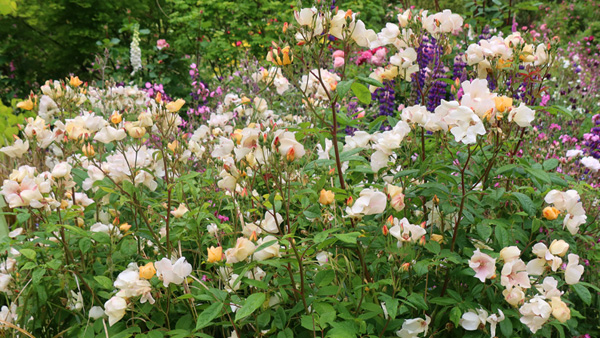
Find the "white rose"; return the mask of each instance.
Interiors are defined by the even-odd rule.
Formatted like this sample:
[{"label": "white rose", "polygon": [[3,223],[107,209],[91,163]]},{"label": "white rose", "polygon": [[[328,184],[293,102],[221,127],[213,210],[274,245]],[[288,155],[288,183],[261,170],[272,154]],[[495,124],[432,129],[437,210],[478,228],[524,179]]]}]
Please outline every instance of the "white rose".
[{"label": "white rose", "polygon": [[127,304],[126,300],[120,297],[115,296],[110,299],[104,304],[105,313],[109,318],[109,325],[111,326],[123,318],[126,312]]}]

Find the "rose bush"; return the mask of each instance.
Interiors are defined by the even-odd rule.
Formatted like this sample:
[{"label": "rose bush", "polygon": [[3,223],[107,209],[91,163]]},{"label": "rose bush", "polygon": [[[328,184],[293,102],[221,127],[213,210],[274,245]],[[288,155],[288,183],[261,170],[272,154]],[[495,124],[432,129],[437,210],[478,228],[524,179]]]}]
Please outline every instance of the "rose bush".
[{"label": "rose bush", "polygon": [[4,331],[37,336],[129,337],[263,337],[449,336],[466,337],[581,334],[579,324],[595,313],[598,287],[585,281],[598,270],[584,267],[579,256],[597,235],[597,197],[581,198],[573,178],[557,171],[559,160],[531,157],[526,149],[547,88],[543,85],[557,56],[554,41],[531,43],[530,37],[518,32],[469,41],[462,17],[451,12],[401,11],[379,32],[369,29],[353,11],[305,8],[295,13],[296,23],[283,25],[280,41],[274,41],[261,68],[249,64],[239,83],[232,83],[219,102],[184,120],[185,101],[108,82],[104,88],[89,86],[75,78],[48,82],[25,101],[37,115],[27,120],[16,142],[0,149],[9,159],[1,191],[16,220],[2,246],[0,288],[6,300],[0,314]]}]

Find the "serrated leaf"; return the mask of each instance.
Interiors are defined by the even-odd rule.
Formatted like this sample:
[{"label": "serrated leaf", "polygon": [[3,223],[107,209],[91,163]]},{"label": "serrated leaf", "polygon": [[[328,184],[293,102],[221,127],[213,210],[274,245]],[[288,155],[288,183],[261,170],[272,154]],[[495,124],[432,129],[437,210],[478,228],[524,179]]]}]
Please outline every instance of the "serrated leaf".
[{"label": "serrated leaf", "polygon": [[22,249],[18,251],[27,258],[31,260],[35,260],[36,256],[36,252],[34,250],[30,249]]},{"label": "serrated leaf", "polygon": [[510,245],[510,240],[508,231],[502,226],[498,224],[495,228],[495,236],[499,243],[502,247],[506,247]]},{"label": "serrated leaf", "polygon": [[112,289],[113,287],[113,285],[112,280],[105,276],[94,276],[94,279],[105,289]]},{"label": "serrated leaf", "polygon": [[424,246],[427,250],[436,255],[440,253],[441,249],[441,247],[439,243],[435,241],[431,240],[424,245]]},{"label": "serrated leaf", "polygon": [[512,194],[519,202],[523,208],[523,209],[528,215],[532,216],[536,213],[535,206],[533,202],[530,197],[522,193],[518,192],[513,192]]},{"label": "serrated leaf", "polygon": [[456,306],[452,308],[452,309],[449,316],[450,320],[458,327],[462,314],[462,312],[458,306]]},{"label": "serrated leaf", "polygon": [[357,243],[357,239],[360,235],[360,233],[358,232],[350,232],[352,233],[340,234],[334,234],[335,237],[339,240],[346,243],[351,244],[355,244]]},{"label": "serrated leaf", "polygon": [[20,213],[18,214],[17,215],[17,223],[21,224],[22,223],[26,222],[30,217],[31,215],[28,213]]},{"label": "serrated leaf", "polygon": [[436,297],[429,300],[430,303],[440,305],[451,305],[456,304],[456,300],[453,299],[448,297]]},{"label": "serrated leaf", "polygon": [[495,175],[500,175],[506,172],[514,170],[517,166],[518,165],[513,164],[509,164],[498,168],[495,172]]},{"label": "serrated leaf", "polygon": [[247,298],[243,306],[236,313],[234,322],[237,322],[242,319],[250,315],[262,305],[266,299],[266,295],[263,293],[254,293]]},{"label": "serrated leaf", "polygon": [[510,318],[506,318],[506,319],[502,321],[499,323],[500,329],[504,337],[510,337],[512,336],[513,326],[511,321]]},{"label": "serrated leaf", "polygon": [[258,248],[255,249],[255,253],[260,251],[278,242],[276,241],[278,240],[272,240],[261,244]]},{"label": "serrated leaf", "polygon": [[429,309],[428,308],[427,304],[426,304],[424,299],[422,295],[417,293],[413,293],[407,297],[407,300],[414,305],[420,309],[425,310]]},{"label": "serrated leaf", "polygon": [[351,86],[352,91],[361,103],[366,104],[370,104],[372,99],[371,94],[371,93],[368,88],[364,85],[360,83],[356,82],[354,82]]},{"label": "serrated leaf", "polygon": [[80,249],[82,253],[86,253],[90,250],[92,246],[92,242],[91,239],[87,238],[81,238],[78,243]]},{"label": "serrated leaf", "polygon": [[315,282],[315,286],[320,287],[322,287],[330,284],[335,278],[335,272],[332,270],[321,270],[323,271],[319,271],[315,277],[314,282]]},{"label": "serrated leaf", "polygon": [[492,228],[488,225],[483,223],[479,223],[476,227],[477,232],[482,240],[486,240],[491,236],[492,232]]},{"label": "serrated leaf", "polygon": [[376,87],[383,87],[383,84],[380,82],[372,78],[368,77],[361,76],[357,76],[358,79],[363,82],[367,84],[372,85]]},{"label": "serrated leaf", "polygon": [[592,300],[592,296],[588,289],[584,286],[580,284],[575,284],[571,285],[572,288],[579,297],[585,304],[589,306],[590,305]]},{"label": "serrated leaf", "polygon": [[399,305],[398,299],[392,298],[391,298],[387,300],[386,299],[385,306],[388,313],[389,318],[394,319],[396,318],[398,311],[398,303]]},{"label": "serrated leaf", "polygon": [[525,171],[540,181],[547,183],[551,182],[550,176],[544,171],[540,169],[530,168],[526,168]]},{"label": "serrated leaf", "polygon": [[553,169],[557,168],[559,164],[559,160],[554,158],[552,158],[543,162],[543,169],[547,171],[553,170]]},{"label": "serrated leaf", "polygon": [[198,316],[195,329],[199,330],[207,326],[218,316],[219,316],[221,311],[223,307],[223,303],[218,302],[214,303],[207,308]]},{"label": "serrated leaf", "polygon": [[338,93],[339,96],[341,97],[345,96],[350,89],[352,85],[354,82],[354,80],[348,80],[344,81],[340,81],[337,85],[336,89]]}]

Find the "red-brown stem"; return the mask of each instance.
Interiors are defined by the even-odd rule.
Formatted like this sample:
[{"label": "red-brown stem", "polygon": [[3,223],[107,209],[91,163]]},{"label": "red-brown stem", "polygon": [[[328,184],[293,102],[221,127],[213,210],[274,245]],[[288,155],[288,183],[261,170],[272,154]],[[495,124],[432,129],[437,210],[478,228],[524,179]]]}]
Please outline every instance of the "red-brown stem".
[{"label": "red-brown stem", "polygon": [[[464,208],[464,204],[466,196],[466,189],[464,181],[464,174],[469,162],[471,158],[471,150],[469,146],[468,151],[468,156],[464,166],[462,167],[461,172],[461,176],[462,194],[461,201],[457,218],[453,231],[453,233],[450,250],[453,253],[459,226],[462,217],[462,213]],[[447,288],[449,280],[450,275],[449,274],[450,270],[448,268],[446,275],[444,283],[442,288],[441,295],[443,297]]]}]

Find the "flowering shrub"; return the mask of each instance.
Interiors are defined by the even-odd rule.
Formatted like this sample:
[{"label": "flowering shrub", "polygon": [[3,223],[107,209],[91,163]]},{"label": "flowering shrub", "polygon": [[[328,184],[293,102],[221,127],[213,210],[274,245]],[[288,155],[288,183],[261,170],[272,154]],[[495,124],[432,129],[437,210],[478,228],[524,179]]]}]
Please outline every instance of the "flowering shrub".
[{"label": "flowering shrub", "polygon": [[[462,17],[447,10],[435,14],[411,10],[402,11],[378,33],[368,28],[353,11],[305,8],[296,12],[294,25],[283,25],[280,41],[274,41],[261,69],[247,67],[240,83],[211,92],[196,82],[192,108],[182,99],[169,99],[152,83],[144,89],[107,83],[104,88],[89,86],[74,78],[46,83],[37,94],[23,103],[38,114],[28,119],[15,143],[0,149],[9,159],[1,192],[16,219],[2,245],[0,288],[7,299],[0,313],[3,330],[38,336],[183,337],[400,336],[505,336],[581,334],[586,318],[598,317],[596,286],[586,281],[597,272],[578,256],[597,236],[597,195],[587,200],[572,185],[573,178],[555,170],[561,162],[553,158],[538,160],[525,147],[540,113],[546,75],[556,58],[556,46],[546,41],[533,45],[525,34],[494,35],[473,41],[465,40]],[[592,179],[598,179],[595,163],[585,164]],[[195,106],[224,93],[219,103]],[[180,117],[187,110],[189,125]]]}]

